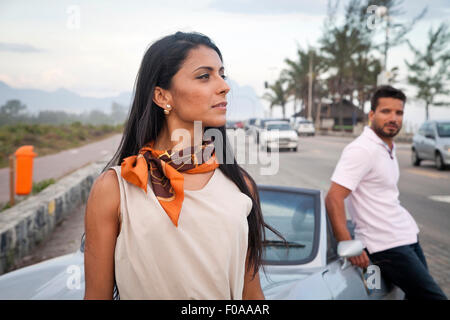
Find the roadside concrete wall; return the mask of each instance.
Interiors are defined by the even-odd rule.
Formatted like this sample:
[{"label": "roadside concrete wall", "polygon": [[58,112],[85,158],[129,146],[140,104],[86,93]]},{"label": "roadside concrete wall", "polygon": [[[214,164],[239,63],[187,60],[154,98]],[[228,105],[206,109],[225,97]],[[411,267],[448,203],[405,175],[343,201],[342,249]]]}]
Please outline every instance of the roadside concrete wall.
[{"label": "roadside concrete wall", "polygon": [[[363,131],[357,131],[353,133],[348,132],[330,131],[322,131],[318,132],[318,135],[328,136],[343,137],[350,137],[354,138],[358,137],[361,133]],[[407,143],[412,143],[413,134],[406,134],[401,132],[394,138],[394,142]]]},{"label": "roadside concrete wall", "polygon": [[102,160],[88,165],[62,178],[39,193],[24,200],[13,207],[0,213],[0,274],[7,273],[17,260],[29,254],[37,245],[48,237],[57,225],[61,222],[82,203],[87,201],[92,184],[99,175],[107,162]]}]

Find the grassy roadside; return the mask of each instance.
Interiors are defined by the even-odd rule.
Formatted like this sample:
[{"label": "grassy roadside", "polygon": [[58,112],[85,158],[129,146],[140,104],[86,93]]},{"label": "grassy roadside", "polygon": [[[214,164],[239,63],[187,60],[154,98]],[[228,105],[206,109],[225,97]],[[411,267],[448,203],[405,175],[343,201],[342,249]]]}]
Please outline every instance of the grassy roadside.
[{"label": "grassy roadside", "polygon": [[[57,181],[56,180],[52,178],[50,179],[43,180],[39,182],[33,182],[32,185],[32,190],[30,194],[21,198],[16,199],[16,204],[24,200],[30,196],[32,196],[40,192],[46,188],[50,185],[55,183]],[[9,202],[0,202],[0,212],[4,210],[8,209],[12,207]]]},{"label": "grassy roadside", "polygon": [[[9,155],[13,154],[20,146],[27,145],[34,145],[34,152],[41,156],[52,154],[65,150],[78,147],[107,138],[123,131],[123,124],[115,126],[111,125],[84,125],[79,122],[75,122],[68,125],[26,124],[20,124],[0,126],[0,168],[9,167]],[[32,191],[29,196],[35,195],[50,185],[56,182],[53,178],[37,182],[33,182]],[[10,208],[8,201],[0,204],[0,211]],[[18,198],[16,204],[26,199],[28,195],[23,198]]]},{"label": "grassy roadside", "polygon": [[13,154],[20,146],[27,145],[34,145],[34,152],[41,156],[52,154],[65,150],[78,147],[87,144],[104,139],[112,135],[123,132],[123,124],[117,125],[100,125],[96,126],[87,124],[85,125],[79,122],[75,122],[71,124],[59,125],[35,124],[20,124],[0,126],[0,169],[9,166],[9,155]]}]

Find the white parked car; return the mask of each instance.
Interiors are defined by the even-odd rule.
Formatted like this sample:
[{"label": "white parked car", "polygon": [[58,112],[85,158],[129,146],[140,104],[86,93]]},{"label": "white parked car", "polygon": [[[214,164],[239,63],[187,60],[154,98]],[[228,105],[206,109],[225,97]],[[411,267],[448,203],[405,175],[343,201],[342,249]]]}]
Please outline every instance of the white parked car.
[{"label": "white parked car", "polygon": [[293,126],[299,135],[312,136],[316,135],[315,134],[315,128],[313,122],[309,120],[304,119],[300,119],[296,118],[294,121],[294,125]]},{"label": "white parked car", "polygon": [[[404,293],[398,287],[386,281],[376,267],[371,265],[365,271],[349,263],[348,258],[360,255],[363,249],[361,241],[357,239],[339,242],[334,237],[325,207],[322,191],[290,187],[258,185],[262,211],[266,222],[280,232],[288,243],[282,241],[267,228],[266,232],[267,238],[264,244],[263,259],[264,267],[260,272],[261,285],[266,299],[323,300],[354,300],[404,299]],[[85,286],[84,271],[84,237],[77,252],[49,260],[11,272],[0,276],[0,300],[19,299],[59,300],[74,299],[83,299]],[[348,220],[348,227],[353,237],[354,226]]]},{"label": "white parked car", "polygon": [[264,127],[260,135],[260,145],[269,152],[273,149],[282,149],[286,148],[297,152],[298,144],[298,135],[289,123],[284,121],[268,121],[264,123]]}]

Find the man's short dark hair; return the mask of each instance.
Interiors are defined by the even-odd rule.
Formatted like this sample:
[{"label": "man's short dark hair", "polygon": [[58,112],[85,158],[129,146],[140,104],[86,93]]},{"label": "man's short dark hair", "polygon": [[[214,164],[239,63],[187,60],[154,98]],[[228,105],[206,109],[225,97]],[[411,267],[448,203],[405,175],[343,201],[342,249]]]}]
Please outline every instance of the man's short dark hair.
[{"label": "man's short dark hair", "polygon": [[382,86],[378,87],[372,96],[371,101],[371,111],[375,111],[378,105],[378,99],[381,98],[393,98],[401,100],[405,105],[406,100],[406,96],[402,91],[395,88],[391,86],[385,85],[386,86]]}]

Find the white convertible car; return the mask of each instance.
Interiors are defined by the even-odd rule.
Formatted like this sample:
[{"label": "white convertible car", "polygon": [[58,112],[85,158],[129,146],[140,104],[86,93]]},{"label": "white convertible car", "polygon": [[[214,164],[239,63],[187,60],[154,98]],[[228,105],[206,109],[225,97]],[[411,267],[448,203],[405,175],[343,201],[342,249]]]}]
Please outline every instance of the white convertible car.
[{"label": "white convertible car", "polygon": [[[384,281],[377,266],[370,266],[365,273],[359,268],[352,266],[346,258],[361,254],[363,248],[359,239],[337,243],[334,239],[326,213],[321,191],[287,187],[260,185],[259,189],[263,214],[267,223],[282,233],[287,241],[287,245],[271,232],[267,231],[264,254],[264,266],[260,273],[261,283],[266,299],[294,299],[298,300],[311,299],[327,300],[332,299],[403,299],[404,295],[400,289]],[[82,238],[80,248],[77,252],[32,265],[0,276],[0,299],[83,299],[84,293],[84,242]]]}]

